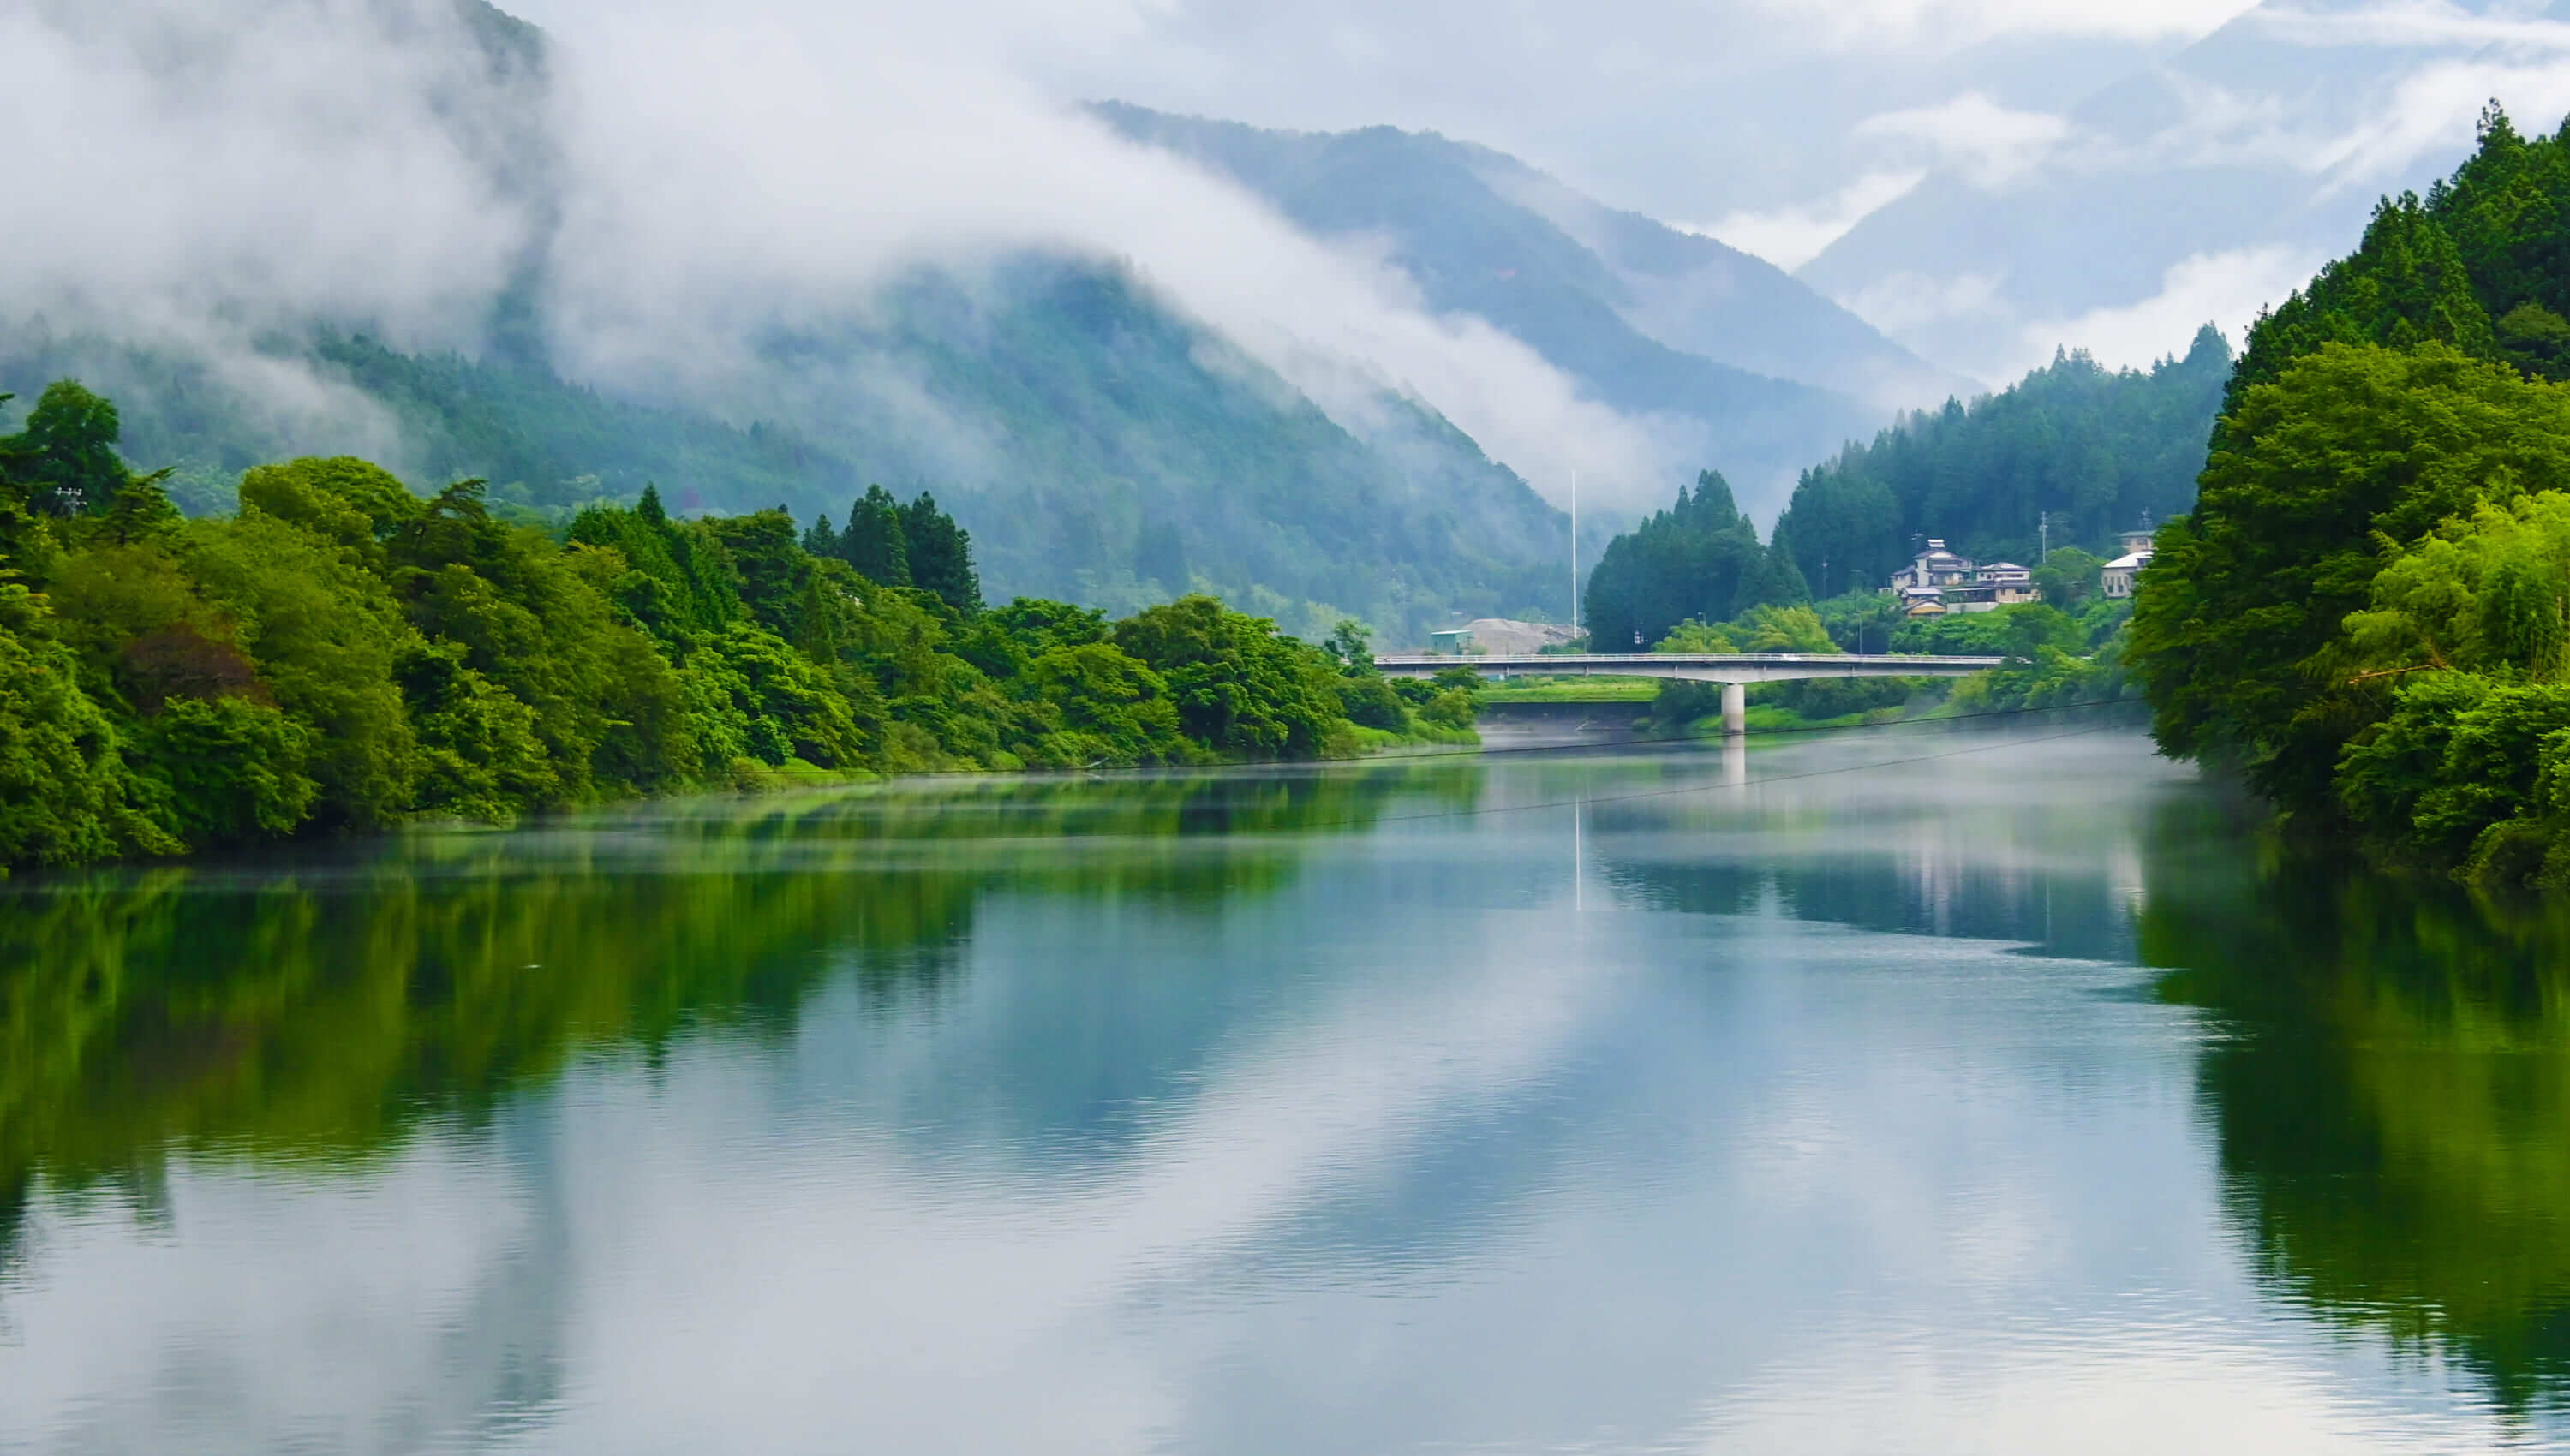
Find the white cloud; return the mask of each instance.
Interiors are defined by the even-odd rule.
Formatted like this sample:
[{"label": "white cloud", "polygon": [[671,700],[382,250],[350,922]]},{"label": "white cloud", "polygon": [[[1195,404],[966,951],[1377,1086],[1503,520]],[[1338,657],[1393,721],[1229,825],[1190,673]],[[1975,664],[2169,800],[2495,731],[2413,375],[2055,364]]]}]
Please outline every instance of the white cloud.
[{"label": "white cloud", "polygon": [[1790,270],[1811,259],[1869,214],[1908,193],[1928,175],[1921,169],[1868,173],[1823,199],[1764,211],[1736,211],[1692,228]]},{"label": "white cloud", "polygon": [[1920,148],[1985,189],[2000,187],[2029,172],[2071,133],[2068,121],[2057,115],[2009,109],[1974,91],[1933,106],[1878,114],[1857,125],[1853,135],[1860,140],[1908,143]]},{"label": "white cloud", "polygon": [[2570,110],[2570,52],[2544,60],[2512,63],[2483,60],[2438,62],[2402,78],[2381,103],[2368,109],[2358,124],[2309,151],[2308,170],[2333,175],[2341,186],[2363,187],[2437,157],[2458,160],[2472,147],[2480,109],[2491,97],[2504,98],[2520,117],[2549,118]]},{"label": "white cloud", "polygon": [[2278,244],[2190,256],[2167,269],[2159,293],[2133,303],[2091,310],[2072,318],[2028,323],[2019,334],[2020,359],[2013,374],[2043,362],[2059,345],[2085,350],[2110,367],[2144,367],[2164,356],[2183,353],[2199,326],[2210,321],[2238,342],[2261,308],[2278,303],[2307,281],[2325,259],[2320,255]]},{"label": "white cloud", "polygon": [[1997,301],[2003,278],[1999,273],[1965,273],[1941,279],[1915,272],[1890,274],[1836,300],[1886,333],[1898,333],[1921,325],[1988,314],[2000,306]]},{"label": "white cloud", "polygon": [[1244,191],[1160,151],[1126,143],[1082,114],[1053,104],[976,43],[989,28],[908,21],[887,33],[879,15],[781,3],[722,10],[578,5],[561,18],[566,151],[574,186],[556,247],[558,328],[573,358],[598,377],[635,379],[741,363],[747,338],[766,325],[858,309],[884,280],[909,267],[1043,247],[1120,264],[1292,381],[1343,421],[1362,428],[1373,397],[1388,388],[1424,398],[1549,495],[1564,490],[1573,465],[1642,482],[1662,474],[1654,429],[1588,401],[1531,350],[1475,317],[1431,315],[1404,273],[1358,251],[1315,242]]},{"label": "white cloud", "polygon": [[2152,3],[2100,4],[2093,0],[1761,0],[1766,8],[1793,16],[1834,45],[1850,48],[1926,48],[1955,50],[1995,39],[2034,36],[2102,37],[2141,40],[2202,35],[2252,7],[2243,0],[2156,0]]}]

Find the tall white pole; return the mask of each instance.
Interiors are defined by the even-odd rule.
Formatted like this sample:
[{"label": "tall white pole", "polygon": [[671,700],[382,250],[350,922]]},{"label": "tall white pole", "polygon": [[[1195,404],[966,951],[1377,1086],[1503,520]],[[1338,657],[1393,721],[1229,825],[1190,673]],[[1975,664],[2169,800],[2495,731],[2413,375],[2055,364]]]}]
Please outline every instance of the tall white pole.
[{"label": "tall white pole", "polygon": [[1574,468],[1571,479],[1570,546],[1569,561],[1570,621],[1574,638],[1578,633],[1579,609],[1579,581],[1577,564],[1578,511],[1578,475]]}]

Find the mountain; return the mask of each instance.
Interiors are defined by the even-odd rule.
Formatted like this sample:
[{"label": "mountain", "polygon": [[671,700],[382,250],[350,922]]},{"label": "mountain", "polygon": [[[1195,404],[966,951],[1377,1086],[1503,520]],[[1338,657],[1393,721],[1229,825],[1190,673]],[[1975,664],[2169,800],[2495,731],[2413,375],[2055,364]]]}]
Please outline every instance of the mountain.
[{"label": "mountain", "polygon": [[[840,519],[869,484],[936,492],[968,530],[993,595],[1044,594],[1124,609],[1202,585],[1314,636],[1345,612],[1414,639],[1452,615],[1563,610],[1557,561],[1567,522],[1452,425],[1416,402],[1389,397],[1362,440],[1270,373],[1108,269],[1026,257],[970,290],[942,274],[921,274],[888,291],[869,321],[766,341],[764,416],[743,427],[691,404],[621,397],[566,381],[539,362],[404,353],[365,335],[321,330],[280,358],[342,389],[392,422],[391,460],[422,486],[473,475],[492,481],[494,500],[541,508],[633,497],[651,482],[681,511],[739,512],[782,504],[800,519]],[[230,476],[257,462],[353,447],[328,422],[276,421],[206,363],[96,337],[23,334],[0,345],[0,390],[31,399],[50,378],[77,375],[119,400],[129,456],[144,466],[180,465],[179,500],[221,510]]]},{"label": "mountain", "polygon": [[2570,102],[2570,4],[2475,0],[2391,10],[2367,0],[2269,0],[2152,67],[2094,94],[2059,117],[2014,116],[2020,127],[2056,137],[2039,155],[2002,167],[1987,158],[1939,169],[1903,196],[1873,212],[1798,270],[1796,277],[1868,317],[1905,345],[1991,378],[2012,376],[2066,342],[2142,358],[2178,348],[2204,318],[2241,327],[2344,245],[2380,194],[2425,186],[2470,137],[2473,118],[2488,97],[2552,118]]},{"label": "mountain", "polygon": [[1104,102],[1090,110],[1124,137],[1168,149],[1238,181],[1308,231],[1329,238],[1381,238],[1435,311],[1478,315],[1518,338],[1619,411],[1679,419],[1691,426],[1677,453],[1744,481],[1760,496],[1897,409],[1973,391],[1972,381],[1932,367],[1784,271],[1717,241],[1601,204],[1511,157],[1440,136],[1380,127],[1338,134],[1271,131]]},{"label": "mountain", "polygon": [[173,495],[195,509],[227,509],[229,481],[249,465],[308,453],[380,457],[425,490],[468,475],[488,479],[493,502],[558,512],[597,498],[632,500],[650,482],[679,511],[734,514],[784,504],[800,519],[841,518],[869,485],[934,494],[972,534],[988,590],[1070,598],[1121,611],[1202,587],[1314,637],[1350,613],[1403,640],[1460,616],[1568,614],[1560,566],[1567,521],[1427,402],[1388,389],[1325,409],[1099,248],[958,245],[947,262],[876,274],[813,307],[794,297],[714,340],[723,363],[690,375],[633,368],[590,379],[568,361],[558,243],[584,179],[555,91],[565,55],[546,33],[476,0],[453,0],[458,25],[426,28],[401,45],[452,52],[416,64],[430,90],[416,101],[417,125],[394,141],[452,168],[490,217],[466,217],[461,234],[515,228],[492,290],[439,299],[440,316],[396,325],[323,294],[253,293],[281,264],[262,254],[232,297],[211,267],[180,280],[188,309],[205,303],[214,324],[155,331],[150,308],[82,308],[107,286],[75,271],[68,294],[0,295],[0,388],[26,405],[51,379],[74,375],[117,400],[136,464],[181,467]]},{"label": "mountain", "polygon": [[1916,414],[1804,474],[1771,541],[1821,597],[1877,587],[1912,558],[1921,541],[1935,537],[1969,557],[2033,562],[2044,547],[2082,546],[2107,555],[2117,533],[2162,521],[2191,509],[2209,435],[2234,363],[2222,334],[2206,325],[2183,357],[2164,359],[2149,370],[2107,370],[2085,354],[2065,354],[1998,394]]}]

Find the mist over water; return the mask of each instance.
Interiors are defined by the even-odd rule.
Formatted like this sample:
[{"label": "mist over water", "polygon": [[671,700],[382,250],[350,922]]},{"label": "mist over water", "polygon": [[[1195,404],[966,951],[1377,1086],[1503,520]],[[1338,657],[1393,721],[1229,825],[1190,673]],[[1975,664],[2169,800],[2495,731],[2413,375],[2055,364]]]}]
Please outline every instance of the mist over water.
[{"label": "mist over water", "polygon": [[2068,724],[2001,737],[1896,731],[1723,754],[1657,749],[1083,781],[966,781],[762,800],[681,801],[498,834],[431,834],[305,859],[11,884],[0,923],[0,1450],[1144,1450],[2455,1451],[2558,1441],[2570,1379],[2569,921],[2292,867],[2261,849],[2218,795],[2120,729]]}]

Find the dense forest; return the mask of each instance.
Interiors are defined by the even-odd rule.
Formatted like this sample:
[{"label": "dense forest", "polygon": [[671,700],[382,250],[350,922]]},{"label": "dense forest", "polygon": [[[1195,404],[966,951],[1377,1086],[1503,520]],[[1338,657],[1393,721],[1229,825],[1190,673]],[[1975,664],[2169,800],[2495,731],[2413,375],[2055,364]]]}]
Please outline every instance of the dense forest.
[{"label": "dense forest", "polygon": [[1807,600],[1809,594],[1789,559],[1762,546],[1754,526],[1737,508],[1728,483],[1716,472],[1704,471],[1690,491],[1682,486],[1674,505],[1612,540],[1587,577],[1582,590],[1582,613],[1593,651],[1637,651],[1652,647],[1683,621],[1718,622],[1736,618],[1763,604],[1791,605]]},{"label": "dense forest", "polygon": [[2477,154],[2425,195],[2384,199],[2356,249],[2255,325],[2230,384],[2195,512],[2167,527],[2138,594],[2130,654],[2166,751],[2235,766],[2304,832],[2358,840],[2386,858],[2457,871],[2478,883],[2570,882],[2570,648],[2563,623],[2570,594],[2570,124],[2552,138],[2524,138],[2494,105],[2483,117]]},{"label": "dense forest", "polygon": [[1773,543],[1821,597],[1878,586],[1912,558],[1924,538],[1937,538],[1974,559],[2034,562],[2045,544],[2104,549],[2117,534],[2191,508],[2207,439],[2233,362],[2221,333],[2206,325],[2183,358],[2165,359],[2148,371],[2105,369],[2084,353],[2065,353],[1999,394],[1913,415],[1803,475],[1773,534]]},{"label": "dense forest", "polygon": [[2094,592],[2081,586],[2119,532],[2187,510],[2233,358],[2219,331],[2206,326],[2183,358],[2163,360],[2150,371],[2107,371],[2085,354],[2066,353],[2002,393],[1914,415],[1806,473],[1765,546],[1739,510],[1723,477],[1707,471],[1673,505],[1609,544],[1583,587],[1583,615],[1598,651],[1634,650],[1656,644],[1679,623],[1737,621],[1756,606],[1835,600],[1832,622],[1862,622],[1872,635],[1833,630],[1849,650],[1886,650],[1899,623],[1874,612],[1877,590],[1932,537],[1977,559],[2047,560],[2055,568],[2043,580],[2050,605],[2075,608]]},{"label": "dense forest", "polygon": [[241,474],[235,516],[187,520],[170,503],[165,475],[135,475],[121,455],[116,406],[74,382],[48,387],[18,433],[0,440],[0,866],[55,866],[384,828],[421,817],[508,821],[526,812],[707,785],[764,786],[785,772],[871,773],[1192,763],[1333,756],[1406,737],[1469,740],[1473,699],[1460,685],[1392,685],[1373,673],[1362,626],[1347,621],[1323,650],[1203,595],[1188,595],[1111,622],[1099,611],[1037,598],[985,607],[969,536],[925,493],[905,505],[878,488],[855,500],[841,529],[774,510],[690,520],[671,515],[647,486],[634,508],[593,504],[555,534],[492,502],[476,479],[422,498],[389,473],[356,458],[302,459]]}]

